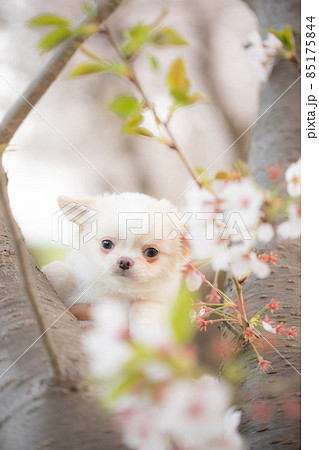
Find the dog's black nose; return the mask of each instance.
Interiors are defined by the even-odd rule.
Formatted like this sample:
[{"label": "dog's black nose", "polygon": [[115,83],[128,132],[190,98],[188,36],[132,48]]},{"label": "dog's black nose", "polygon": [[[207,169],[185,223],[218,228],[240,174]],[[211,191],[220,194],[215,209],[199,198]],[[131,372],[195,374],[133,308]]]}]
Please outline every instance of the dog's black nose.
[{"label": "dog's black nose", "polygon": [[132,259],[123,257],[119,259],[118,262],[119,267],[124,270],[128,270],[134,263]]}]

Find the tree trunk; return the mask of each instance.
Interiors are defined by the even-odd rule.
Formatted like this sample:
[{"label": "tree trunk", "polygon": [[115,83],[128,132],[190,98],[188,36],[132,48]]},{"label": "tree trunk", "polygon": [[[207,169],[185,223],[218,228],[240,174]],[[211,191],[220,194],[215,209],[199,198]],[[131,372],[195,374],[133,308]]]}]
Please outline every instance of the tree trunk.
[{"label": "tree trunk", "polygon": [[[276,350],[269,345],[262,351],[264,358],[273,362],[273,372],[263,375],[259,375],[255,356],[249,351],[244,351],[243,358],[248,376],[242,383],[243,423],[241,430],[251,449],[293,448],[300,448],[300,286],[300,240],[277,240],[261,250],[275,250],[279,258],[278,264],[266,280],[259,280],[252,274],[243,285],[246,309],[251,317],[273,298],[282,302],[280,310],[270,318],[289,327],[294,326],[298,328],[299,335],[296,339],[288,340],[282,336],[272,344]],[[300,81],[296,81],[300,75],[295,65],[291,61],[283,60],[277,63],[268,82],[263,85],[261,91],[259,116],[285,91],[288,90],[257,123],[254,129],[248,161],[250,170],[260,184],[266,188],[270,186],[267,174],[267,166],[279,164],[284,170],[300,157]],[[300,47],[300,0],[252,0],[248,2],[256,13],[260,22],[262,36],[270,28],[282,30],[284,24],[290,24],[294,32],[298,51]],[[263,333],[269,341],[269,333]],[[232,289],[231,295],[236,291]]]}]

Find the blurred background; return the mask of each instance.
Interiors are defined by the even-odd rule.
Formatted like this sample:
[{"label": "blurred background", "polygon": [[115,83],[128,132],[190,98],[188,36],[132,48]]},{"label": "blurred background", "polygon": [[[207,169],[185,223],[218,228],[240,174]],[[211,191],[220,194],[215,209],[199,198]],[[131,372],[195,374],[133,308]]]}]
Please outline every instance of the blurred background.
[{"label": "blurred background", "polygon": [[[52,215],[58,210],[56,196],[63,194],[76,198],[108,191],[138,191],[161,198],[165,197],[182,207],[185,200],[181,195],[191,182],[190,176],[176,154],[161,144],[146,138],[121,135],[122,120],[107,109],[107,105],[119,94],[135,94],[131,85],[113,75],[100,74],[76,79],[67,79],[67,73],[80,62],[88,59],[79,51],[71,60],[62,74],[37,105],[17,133],[4,155],[4,163],[9,179],[9,193],[13,211],[25,237],[40,266],[62,255],[68,249],[52,241],[51,230]],[[179,110],[172,119],[171,128],[179,144],[194,166],[206,168],[212,165],[209,175],[221,169],[227,170],[238,157],[245,158],[249,143],[249,132],[236,142],[217,163],[213,164],[255,119],[258,107],[259,81],[245,51],[245,45],[251,32],[257,28],[256,16],[241,0],[130,0],[125,2],[107,22],[119,44],[124,40],[122,31],[140,21],[150,23],[158,17],[164,7],[170,8],[162,24],[174,28],[189,42],[189,46],[163,48],[147,47],[135,64],[137,75],[149,98],[155,103],[159,113],[165,112],[171,101],[165,82],[168,70],[174,59],[181,56],[185,61],[193,92],[200,91],[210,98],[210,103],[199,103]],[[76,23],[83,15],[80,0],[56,0],[52,2],[37,0],[0,0],[0,113],[1,117],[49,58],[49,54],[41,55],[37,47],[40,38],[48,30],[33,29],[27,26],[27,20],[41,13],[48,12],[65,16]],[[116,56],[104,36],[94,36],[85,46],[115,61]],[[154,55],[160,64],[156,72],[150,63],[150,55]]]}]

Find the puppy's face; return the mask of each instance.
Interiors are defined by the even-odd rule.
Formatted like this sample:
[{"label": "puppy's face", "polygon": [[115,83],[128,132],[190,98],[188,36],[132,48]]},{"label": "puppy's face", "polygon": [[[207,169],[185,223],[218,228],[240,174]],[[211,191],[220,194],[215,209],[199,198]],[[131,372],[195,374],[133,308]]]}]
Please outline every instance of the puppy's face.
[{"label": "puppy's face", "polygon": [[[81,203],[99,212],[96,216],[97,224],[97,231],[96,235],[81,245],[80,253],[96,267],[97,272],[104,273],[104,277],[111,288],[122,292],[127,290],[132,294],[143,289],[149,290],[150,286],[166,283],[180,277],[180,272],[186,261],[188,250],[184,237],[186,230],[175,207],[166,200],[157,200],[142,194],[126,193],[122,195],[104,195]],[[82,243],[91,230],[91,224],[85,222],[81,227]],[[64,205],[67,199],[63,198]]]}]

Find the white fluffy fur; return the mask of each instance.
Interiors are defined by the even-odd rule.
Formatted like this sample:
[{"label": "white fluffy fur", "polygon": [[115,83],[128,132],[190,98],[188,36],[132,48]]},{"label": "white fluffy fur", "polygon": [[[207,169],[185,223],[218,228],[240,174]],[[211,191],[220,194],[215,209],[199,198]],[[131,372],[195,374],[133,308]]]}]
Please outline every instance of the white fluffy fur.
[{"label": "white fluffy fur", "polygon": [[[175,226],[166,213],[174,213],[176,218],[179,214],[176,208],[167,200],[160,200],[138,193],[125,193],[121,195],[115,194],[106,194],[93,198],[77,201],[64,197],[59,197],[59,204],[61,208],[71,202],[87,206],[98,211],[97,218],[97,235],[81,246],[80,250],[72,250],[65,262],[55,261],[43,267],[43,271],[66,305],[70,306],[73,302],[94,304],[100,302],[104,302],[111,298],[127,304],[130,328],[133,333],[135,328],[152,325],[158,326],[163,323],[167,307],[177,294],[181,283],[181,270],[185,262],[184,258],[189,251],[182,237],[187,232],[180,221],[177,226],[178,232],[177,238],[173,239]],[[142,235],[133,234],[128,228],[126,239],[119,239],[119,219],[119,213],[148,213],[149,221],[149,233]],[[128,257],[134,261],[134,265],[128,270],[123,271],[116,262],[122,257]],[[159,251],[157,259],[151,262],[145,257],[144,250],[149,247],[154,247]],[[104,238],[113,241],[115,245],[111,251],[105,251],[101,245]],[[163,222],[163,238],[159,239],[154,233],[155,229],[159,230],[159,221]],[[85,234],[89,225],[85,225],[80,227],[80,233]]]}]

